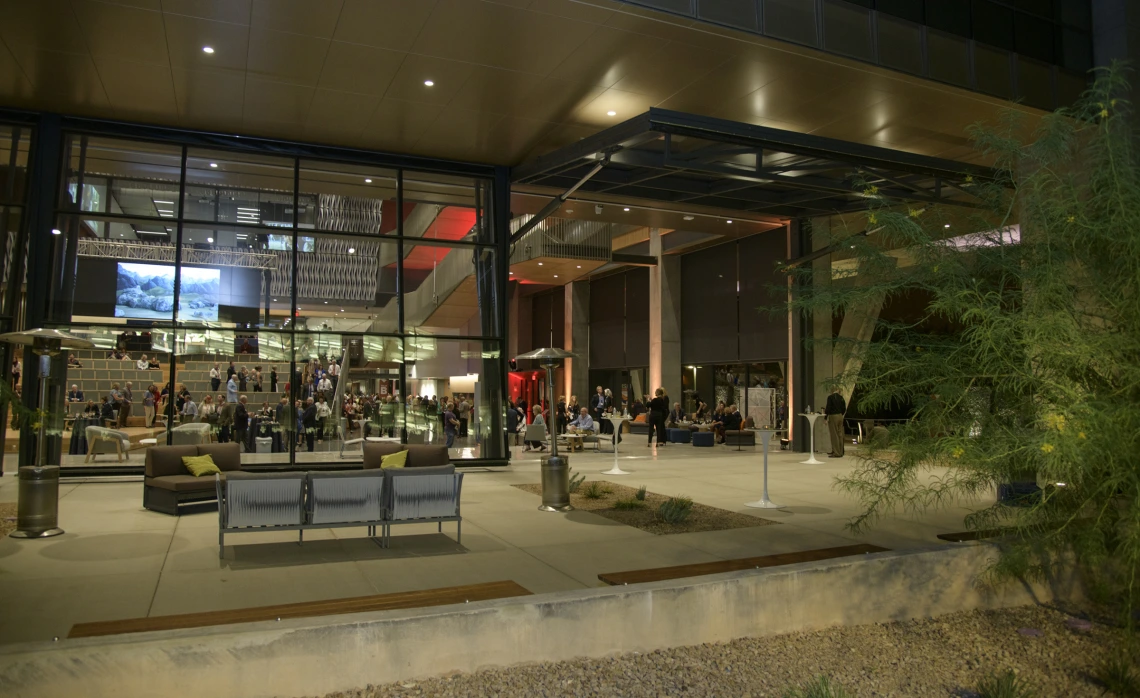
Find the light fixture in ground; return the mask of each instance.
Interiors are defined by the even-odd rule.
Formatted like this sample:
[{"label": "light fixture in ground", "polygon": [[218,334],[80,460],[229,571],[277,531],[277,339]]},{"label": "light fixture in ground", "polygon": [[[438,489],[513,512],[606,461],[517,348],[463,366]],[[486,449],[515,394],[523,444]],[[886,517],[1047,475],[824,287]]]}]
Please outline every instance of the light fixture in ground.
[{"label": "light fixture in ground", "polygon": [[538,262],[538,266],[543,266],[543,263],[542,262]]},{"label": "light fixture in ground", "polygon": [[576,265],[578,266],[575,268],[580,269],[582,268],[581,265]]},{"label": "light fixture in ground", "polygon": [[203,46],[202,49],[203,52],[208,54],[212,54],[216,51],[213,47],[209,46]]},{"label": "light fixture in ground", "polygon": [[625,207],[624,206],[623,211],[628,212],[630,211],[630,209],[629,207]]},{"label": "light fixture in ground", "polygon": [[430,87],[434,86],[434,81],[430,79],[428,79],[424,81],[424,85],[428,87]]},{"label": "light fixture in ground", "polygon": [[616,111],[611,110],[607,112],[607,115],[613,117],[611,116],[616,116]]},{"label": "light fixture in ground", "polygon": [[691,215],[687,215],[683,217],[683,220],[688,221],[693,221],[695,217]]},{"label": "light fixture in ground", "polygon": [[210,164],[209,162],[209,167],[213,168],[217,168],[219,164],[212,162]]},{"label": "light fixture in ground", "polygon": [[727,220],[726,222],[727,224],[731,224],[734,222],[731,220]]},{"label": "light fixture in ground", "polygon": [[60,235],[61,233],[62,232],[58,229],[52,229],[52,234],[55,235]]},{"label": "light fixture in ground", "polygon": [[950,224],[946,224],[945,223],[944,228],[950,228],[951,226]]},{"label": "light fixture in ground", "polygon": [[367,178],[363,181],[366,183],[372,183],[372,179],[368,178]]}]

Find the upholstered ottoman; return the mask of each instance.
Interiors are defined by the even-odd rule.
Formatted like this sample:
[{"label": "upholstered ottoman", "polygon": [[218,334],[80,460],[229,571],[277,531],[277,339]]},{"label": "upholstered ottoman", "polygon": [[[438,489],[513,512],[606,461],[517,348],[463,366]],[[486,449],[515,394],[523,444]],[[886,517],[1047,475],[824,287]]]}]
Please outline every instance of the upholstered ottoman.
[{"label": "upholstered ottoman", "polygon": [[715,434],[712,432],[692,432],[691,435],[692,445],[695,447],[713,447],[715,442]]},{"label": "upholstered ottoman", "polygon": [[672,428],[668,430],[668,441],[671,443],[691,443],[691,433],[688,429]]}]

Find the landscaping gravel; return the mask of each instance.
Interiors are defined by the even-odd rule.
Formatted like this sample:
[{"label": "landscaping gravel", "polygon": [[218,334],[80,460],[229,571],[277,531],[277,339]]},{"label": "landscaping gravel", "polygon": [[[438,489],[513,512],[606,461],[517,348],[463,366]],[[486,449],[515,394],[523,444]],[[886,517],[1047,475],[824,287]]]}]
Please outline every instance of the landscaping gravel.
[{"label": "landscaping gravel", "polygon": [[936,619],[847,627],[666,650],[643,654],[632,653],[610,658],[529,665],[332,693],[329,698],[574,696],[611,696],[629,698],[673,696],[720,698],[782,696],[786,689],[825,673],[855,696],[917,697],[940,696],[970,697],[981,680],[993,673],[1011,670],[1028,679],[1039,697],[1090,698],[1102,695],[1103,691],[1087,675],[1104,656],[1119,632],[1096,623],[1076,622],[1069,614],[1047,607],[1024,607],[999,611],[957,613]]},{"label": "landscaping gravel", "polygon": [[3,538],[16,529],[17,525],[17,503],[0,503],[0,538]]}]

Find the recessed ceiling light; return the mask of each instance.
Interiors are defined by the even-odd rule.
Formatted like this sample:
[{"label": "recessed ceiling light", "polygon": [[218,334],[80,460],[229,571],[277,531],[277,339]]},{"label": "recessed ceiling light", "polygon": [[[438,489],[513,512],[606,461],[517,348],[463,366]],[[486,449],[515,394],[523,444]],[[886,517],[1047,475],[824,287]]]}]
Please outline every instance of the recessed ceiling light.
[{"label": "recessed ceiling light", "polygon": [[209,46],[203,46],[202,49],[203,52],[209,54],[213,54],[215,51],[213,47]]},{"label": "recessed ceiling light", "polygon": [[629,212],[630,210],[630,208],[629,207],[625,207],[622,209],[626,212]]},{"label": "recessed ceiling light", "polygon": [[558,275],[553,275],[553,278],[559,278]]},{"label": "recessed ceiling light", "polygon": [[372,179],[368,178],[364,179],[365,183],[372,183]]},{"label": "recessed ceiling light", "polygon": [[543,263],[542,262],[538,262],[538,266],[543,266]]},{"label": "recessed ceiling light", "polygon": [[572,209],[566,209],[566,213],[571,214],[575,211]]},{"label": "recessed ceiling light", "polygon": [[607,112],[607,115],[613,117],[611,116],[616,116],[616,111],[615,111],[612,110]]},{"label": "recessed ceiling light", "polygon": [[355,248],[350,247],[348,250],[348,253],[351,254],[355,254]]},{"label": "recessed ceiling light", "polygon": [[344,312],[344,309],[340,309],[339,313],[340,312]]},{"label": "recessed ceiling light", "polygon": [[429,79],[424,81],[424,85],[428,87],[430,87],[434,86],[434,81]]},{"label": "recessed ceiling light", "polygon": [[219,164],[211,162],[210,164],[209,162],[209,167],[213,168],[217,168]]},{"label": "recessed ceiling light", "polygon": [[514,272],[512,271],[508,273],[511,275],[514,275]]},{"label": "recessed ceiling light", "polygon": [[727,224],[731,224],[734,222],[731,220],[727,220],[726,222]]},{"label": "recessed ceiling light", "polygon": [[950,228],[951,226],[950,224],[946,224],[945,223],[944,228]]},{"label": "recessed ceiling light", "polygon": [[52,234],[55,235],[60,235],[61,233],[62,232],[58,229],[52,229]]},{"label": "recessed ceiling light", "polygon": [[324,301],[324,304],[328,304],[328,301]]},{"label": "recessed ceiling light", "polygon": [[207,238],[208,243],[212,243],[214,242],[214,238],[210,237]]},{"label": "recessed ceiling light", "polygon": [[580,269],[582,268],[581,265],[577,265],[577,268]]},{"label": "recessed ceiling light", "polygon": [[687,215],[683,217],[683,220],[688,221],[694,220],[694,216],[690,215]]}]

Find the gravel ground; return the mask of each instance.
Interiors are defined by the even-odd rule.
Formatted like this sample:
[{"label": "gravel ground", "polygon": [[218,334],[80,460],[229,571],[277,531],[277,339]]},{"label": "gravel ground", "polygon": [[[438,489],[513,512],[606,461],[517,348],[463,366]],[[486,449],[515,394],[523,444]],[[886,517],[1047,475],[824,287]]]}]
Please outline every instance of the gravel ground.
[{"label": "gravel ground", "polygon": [[0,538],[3,538],[16,529],[17,503],[0,503]]},{"label": "gravel ground", "polygon": [[[770,525],[776,525],[780,522],[717,508],[697,503],[693,503],[692,514],[681,524],[669,524],[656,520],[655,511],[670,497],[650,492],[646,496],[644,509],[620,510],[612,508],[616,501],[633,499],[638,489],[605,481],[597,481],[609,489],[610,493],[598,499],[589,499],[578,493],[570,493],[570,503],[577,509],[593,513],[656,535],[714,531]],[[541,496],[541,484],[517,484],[513,487]],[[594,481],[587,481],[584,486]]]},{"label": "gravel ground", "polygon": [[679,696],[718,698],[782,696],[785,689],[825,673],[855,696],[927,697],[938,696],[971,697],[977,684],[991,673],[1012,670],[1029,680],[1039,698],[1076,698],[1102,696],[1102,691],[1086,674],[1105,656],[1118,631],[1080,621],[1058,610],[1042,607],[1023,607],[999,611],[958,613],[934,619],[832,629],[598,659],[521,666],[330,694],[327,698],[386,698],[400,696],[441,697],[619,696],[629,698]]}]

